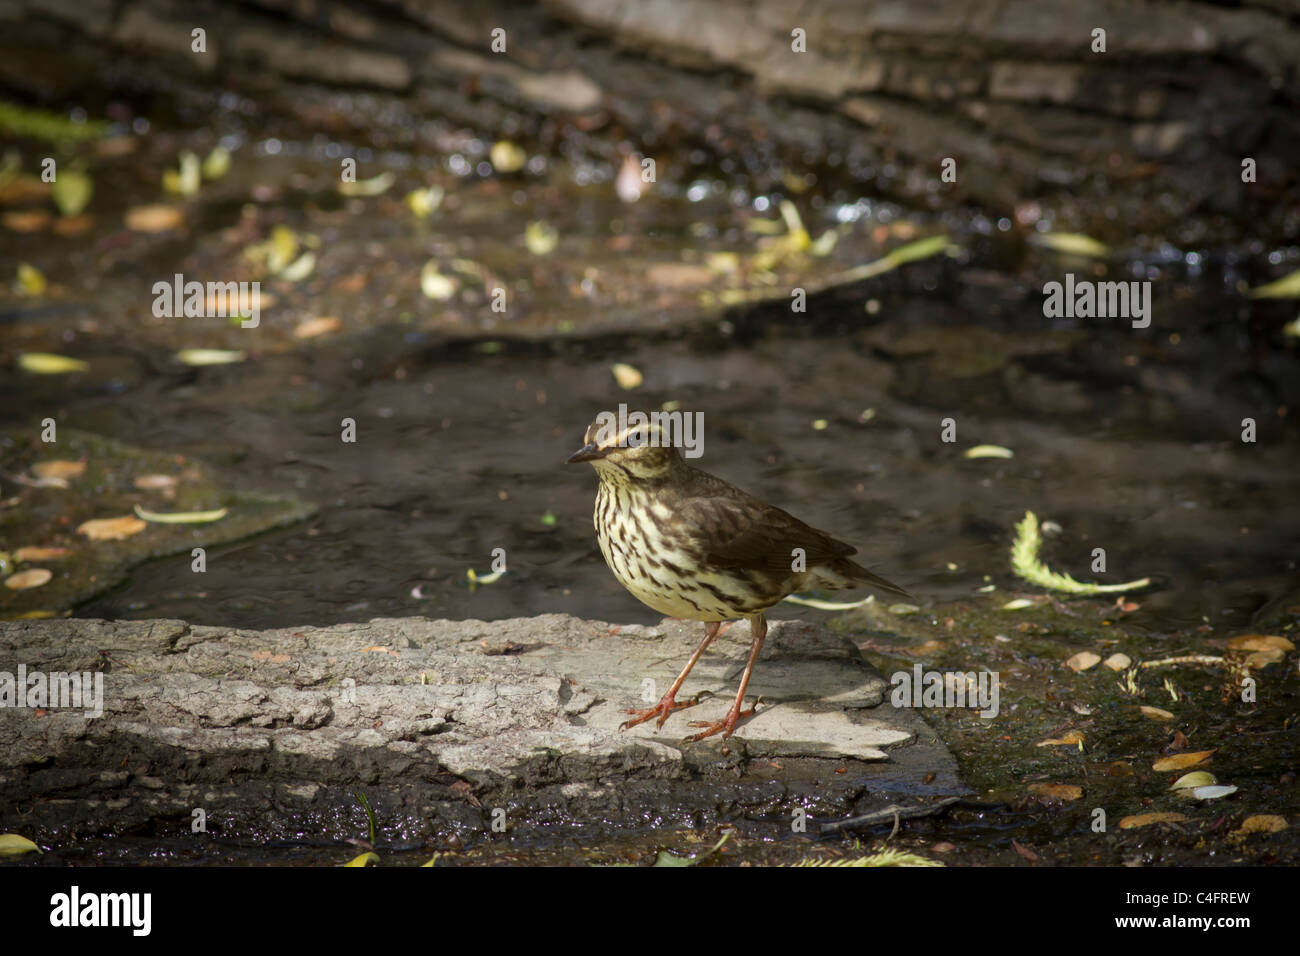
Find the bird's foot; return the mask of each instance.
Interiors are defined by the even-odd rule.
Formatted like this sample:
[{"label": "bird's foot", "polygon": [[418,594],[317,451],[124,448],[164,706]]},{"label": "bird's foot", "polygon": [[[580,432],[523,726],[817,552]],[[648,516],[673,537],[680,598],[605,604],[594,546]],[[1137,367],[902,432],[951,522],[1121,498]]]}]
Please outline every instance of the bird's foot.
[{"label": "bird's foot", "polygon": [[675,710],[688,708],[699,703],[698,696],[684,702],[676,702],[672,693],[664,696],[654,707],[646,709],[628,709],[623,712],[634,715],[633,719],[624,722],[620,725],[619,730],[625,730],[658,716],[656,728],[660,730],[670,714]]},{"label": "bird's foot", "polygon": [[705,721],[691,721],[689,725],[706,728],[701,732],[684,738],[683,742],[697,742],[721,732],[724,740],[731,736],[739,719],[753,716],[762,700],[761,695],[748,710],[740,710],[741,703],[736,701],[722,720],[712,723]]}]

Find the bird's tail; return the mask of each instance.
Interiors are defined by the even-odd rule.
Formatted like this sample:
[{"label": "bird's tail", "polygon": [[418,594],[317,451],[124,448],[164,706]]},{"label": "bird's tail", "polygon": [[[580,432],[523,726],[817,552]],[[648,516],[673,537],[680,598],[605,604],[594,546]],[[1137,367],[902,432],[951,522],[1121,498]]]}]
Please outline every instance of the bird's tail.
[{"label": "bird's tail", "polygon": [[845,557],[826,565],[816,568],[813,586],[833,590],[849,589],[864,586],[869,586],[885,592],[908,598],[913,597],[909,592]]}]

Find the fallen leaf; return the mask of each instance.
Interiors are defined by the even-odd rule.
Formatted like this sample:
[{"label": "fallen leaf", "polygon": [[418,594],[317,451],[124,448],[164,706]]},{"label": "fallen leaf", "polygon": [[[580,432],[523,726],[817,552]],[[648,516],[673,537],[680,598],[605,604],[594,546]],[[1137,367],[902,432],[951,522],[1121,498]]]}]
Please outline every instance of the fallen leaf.
[{"label": "fallen leaf", "polygon": [[1300,269],[1277,280],[1249,291],[1252,298],[1300,298]]},{"label": "fallen leaf", "polygon": [[661,288],[676,289],[694,288],[713,283],[716,278],[716,271],[709,266],[678,262],[663,262],[650,265],[645,271],[645,278],[650,285]]},{"label": "fallen leaf", "polygon": [[1252,634],[1234,637],[1228,640],[1227,645],[1230,649],[1236,650],[1259,651],[1278,651],[1287,652],[1295,650],[1295,646],[1289,639],[1279,636],[1271,636]]},{"label": "fallen leaf", "polygon": [[1179,770],[1207,761],[1216,750],[1209,750],[1176,754],[1156,761],[1152,766],[1153,770],[1160,772]]},{"label": "fallen leaf", "polygon": [[1132,829],[1159,823],[1180,823],[1186,821],[1186,816],[1180,813],[1172,812],[1155,812],[1143,814],[1126,816],[1120,820],[1119,825],[1120,829]]},{"label": "fallen leaf", "polygon": [[198,524],[215,522],[225,517],[229,509],[225,507],[204,511],[161,513],[154,512],[143,508],[137,504],[134,508],[134,512],[139,518],[152,523],[177,524]]},{"label": "fallen leaf", "polygon": [[1077,730],[1070,730],[1064,737],[1047,739],[1039,742],[1036,746],[1042,747],[1047,746],[1076,746],[1082,743],[1085,739],[1083,733]]},{"label": "fallen leaf", "polygon": [[1284,816],[1272,814],[1258,814],[1245,818],[1235,833],[1245,835],[1252,833],[1272,833],[1288,829],[1288,822]]},{"label": "fallen leaf", "polygon": [[60,478],[64,479],[80,477],[86,471],[86,460],[50,460],[33,464],[31,468],[32,473],[41,478]]},{"label": "fallen leaf", "polygon": [[81,360],[55,354],[33,352],[20,354],[18,361],[19,366],[25,370],[37,374],[61,374],[86,371],[89,367],[89,363]]},{"label": "fallen leaf", "polygon": [[1238,787],[1230,785],[1208,785],[1178,791],[1177,795],[1186,799],[1203,800],[1211,800],[1220,799],[1237,792]]},{"label": "fallen leaf", "polygon": [[1178,778],[1168,789],[1173,790],[1189,789],[1198,787],[1214,785],[1217,781],[1213,774],[1206,771],[1191,771]]},{"label": "fallen leaf", "polygon": [[134,232],[153,233],[169,231],[181,228],[185,221],[183,211],[177,207],[165,204],[154,204],[129,208],[125,215],[125,226]]},{"label": "fallen leaf", "polygon": [[46,210],[40,209],[38,210],[17,210],[4,213],[2,220],[4,226],[9,230],[20,233],[30,233],[42,231],[50,226],[53,216]]},{"label": "fallen leaf", "polygon": [[329,316],[321,316],[305,320],[294,329],[294,336],[298,339],[309,339],[337,331],[343,326],[340,318]]},{"label": "fallen leaf", "polygon": [[246,357],[246,351],[195,348],[182,350],[176,353],[176,359],[185,365],[196,367],[236,363],[244,361]]},{"label": "fallen leaf", "polygon": [[377,196],[387,191],[397,181],[393,171],[386,171],[374,177],[368,179],[351,182],[340,182],[338,186],[338,192],[344,196],[359,197]]},{"label": "fallen leaf", "polygon": [[610,367],[617,384],[625,390],[635,389],[643,383],[643,377],[641,372],[633,366],[625,363],[616,363]]},{"label": "fallen leaf", "polygon": [[1030,243],[1067,254],[1098,258],[1107,256],[1110,250],[1106,245],[1086,235],[1070,233],[1036,233],[1031,236]]},{"label": "fallen leaf", "polygon": [[42,852],[38,846],[30,840],[17,834],[11,833],[0,834],[0,857],[20,856],[33,851]]},{"label": "fallen leaf", "polygon": [[525,244],[527,248],[533,255],[544,256],[553,251],[558,242],[559,236],[558,230],[544,221],[529,221],[525,229]]},{"label": "fallen leaf", "polygon": [[1010,449],[1002,446],[983,444],[968,448],[964,453],[964,457],[968,459],[982,459],[987,458],[1010,459],[1014,457],[1014,452]]},{"label": "fallen leaf", "polygon": [[314,271],[316,263],[315,252],[306,251],[294,261],[278,272],[279,277],[290,282],[297,282],[306,278]]},{"label": "fallen leaf", "polygon": [[94,191],[93,182],[86,173],[74,170],[68,170],[56,176],[51,189],[51,197],[63,217],[74,217],[79,215],[89,203]]},{"label": "fallen leaf", "polygon": [[18,295],[43,295],[47,284],[45,280],[45,274],[33,265],[26,263],[18,263],[18,276],[17,287]]},{"label": "fallen leaf", "polygon": [[95,519],[83,522],[76,531],[92,540],[120,540],[134,535],[148,527],[145,522],[134,516],[129,515],[115,518]]},{"label": "fallen leaf", "polygon": [[1028,848],[1023,846],[1016,840],[1012,838],[1012,845],[1018,855],[1030,862],[1037,862],[1039,859],[1038,855]]},{"label": "fallen leaf", "polygon": [[26,590],[42,586],[51,580],[53,574],[49,570],[41,568],[33,568],[16,573],[8,577],[4,582],[6,587],[12,590]]},{"label": "fallen leaf", "polygon": [[372,852],[366,852],[356,857],[343,865],[345,867],[364,867],[377,865],[380,859],[376,853]]},{"label": "fallen leaf", "polygon": [[1244,663],[1248,669],[1259,669],[1274,664],[1282,662],[1285,656],[1284,652],[1280,650],[1266,650],[1262,651],[1258,651],[1247,656]]},{"label": "fallen leaf", "polygon": [[1023,609],[1035,606],[1035,601],[1024,598],[1018,598],[1003,604],[1001,609],[1010,611]]},{"label": "fallen leaf", "polygon": [[1114,653],[1102,663],[1108,668],[1117,672],[1128,669],[1132,664],[1132,660],[1126,655],[1122,653]]},{"label": "fallen leaf", "polygon": [[201,172],[202,178],[211,181],[219,179],[225,176],[231,167],[231,152],[223,146],[217,145],[201,163]]},{"label": "fallen leaf", "polygon": [[1081,651],[1070,657],[1065,663],[1073,670],[1077,672],[1085,671],[1095,666],[1101,661],[1100,656],[1090,651]]},{"label": "fallen leaf", "polygon": [[63,547],[49,547],[29,546],[17,549],[14,553],[15,560],[19,562],[29,562],[59,559],[71,555],[74,549]]},{"label": "fallen leaf", "polygon": [[489,152],[489,158],[495,171],[502,173],[513,173],[524,167],[527,160],[527,153],[523,148],[508,140],[502,140],[494,143]]},{"label": "fallen leaf", "polygon": [[1068,801],[1076,800],[1082,797],[1083,791],[1081,787],[1074,785],[1043,783],[1032,783],[1028,788],[1030,793],[1036,796],[1057,800]]},{"label": "fallen leaf", "polygon": [[178,482],[174,476],[162,474],[147,474],[135,478],[133,484],[137,489],[148,490],[154,490],[168,488],[176,486]]},{"label": "fallen leaf", "polygon": [[1171,712],[1157,707],[1142,705],[1139,709],[1142,714],[1149,718],[1163,720],[1171,720],[1175,717]]},{"label": "fallen leaf", "polygon": [[435,261],[430,259],[421,270],[420,279],[421,291],[427,298],[437,301],[447,301],[455,295],[459,285],[459,281],[440,272]]}]

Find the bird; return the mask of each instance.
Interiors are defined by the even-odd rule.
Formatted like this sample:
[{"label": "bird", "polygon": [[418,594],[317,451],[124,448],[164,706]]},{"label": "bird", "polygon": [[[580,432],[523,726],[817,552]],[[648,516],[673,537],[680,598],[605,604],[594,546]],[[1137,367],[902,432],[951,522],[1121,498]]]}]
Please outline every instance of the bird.
[{"label": "bird", "polygon": [[566,460],[568,464],[590,462],[599,477],[593,521],[603,559],[620,583],[642,603],[669,617],[706,622],[705,636],[675,681],[653,708],[624,711],[634,716],[620,726],[621,731],[656,717],[659,730],[673,711],[695,705],[697,700],[678,702],[675,698],[691,671],[727,621],[748,618],[752,644],[735,699],[722,721],[690,721],[705,730],[684,739],[690,743],[721,733],[724,740],[731,736],[739,719],[754,715],[757,708],[743,709],[747,688],[767,632],[766,611],[793,593],[813,589],[839,590],[867,586],[906,597],[908,592],[850,559],[857,549],[713,475],[687,464],[666,430],[651,421],[616,429],[599,417],[584,433],[583,446]]}]

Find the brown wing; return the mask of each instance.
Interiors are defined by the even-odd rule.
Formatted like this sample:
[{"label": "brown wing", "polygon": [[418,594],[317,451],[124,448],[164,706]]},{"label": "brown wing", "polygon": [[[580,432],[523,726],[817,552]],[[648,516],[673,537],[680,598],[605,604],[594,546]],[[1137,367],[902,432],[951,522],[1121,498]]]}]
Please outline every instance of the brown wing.
[{"label": "brown wing", "polygon": [[783,510],[767,504],[713,476],[697,471],[680,504],[680,514],[701,535],[699,543],[708,561],[718,567],[789,572],[795,548],[803,548],[808,567],[856,554],[857,549],[806,524]]}]

